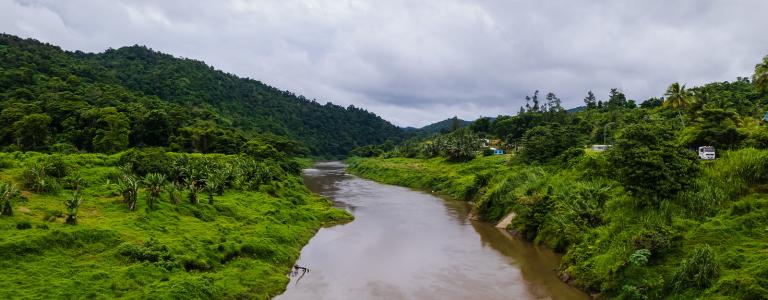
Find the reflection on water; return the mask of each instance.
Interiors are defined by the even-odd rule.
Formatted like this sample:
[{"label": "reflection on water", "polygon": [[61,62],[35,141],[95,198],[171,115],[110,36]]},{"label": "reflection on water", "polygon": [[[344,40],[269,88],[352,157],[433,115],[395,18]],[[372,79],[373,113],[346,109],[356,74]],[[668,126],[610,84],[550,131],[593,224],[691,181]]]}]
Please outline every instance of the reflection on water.
[{"label": "reflection on water", "polygon": [[468,220],[469,207],[463,202],[442,200],[429,194],[400,187],[380,184],[346,174],[342,162],[321,163],[303,173],[305,182],[312,191],[333,199],[336,205],[354,212],[356,219],[348,224],[321,229],[303,250],[297,265],[308,268],[309,272],[302,276],[292,277],[285,293],[275,299],[587,299],[586,295],[559,281],[555,271],[559,257],[550,251],[532,246],[488,224]]}]

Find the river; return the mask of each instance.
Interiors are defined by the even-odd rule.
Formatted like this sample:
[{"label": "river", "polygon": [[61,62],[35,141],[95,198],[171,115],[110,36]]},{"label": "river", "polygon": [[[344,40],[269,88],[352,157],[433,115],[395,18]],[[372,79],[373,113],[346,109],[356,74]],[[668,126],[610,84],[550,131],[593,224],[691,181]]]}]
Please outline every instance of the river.
[{"label": "river", "polygon": [[355,215],[355,220],[347,224],[321,229],[302,250],[297,265],[308,268],[309,272],[292,276],[286,292],[274,299],[556,299],[589,299],[584,293],[560,281],[555,270],[561,257],[547,249],[532,245],[486,223],[468,220],[469,206],[466,202],[446,200],[430,194],[401,187],[381,184],[345,173],[345,164],[338,162],[318,163],[303,173],[304,181],[311,190],[332,199],[336,206],[346,209]]}]

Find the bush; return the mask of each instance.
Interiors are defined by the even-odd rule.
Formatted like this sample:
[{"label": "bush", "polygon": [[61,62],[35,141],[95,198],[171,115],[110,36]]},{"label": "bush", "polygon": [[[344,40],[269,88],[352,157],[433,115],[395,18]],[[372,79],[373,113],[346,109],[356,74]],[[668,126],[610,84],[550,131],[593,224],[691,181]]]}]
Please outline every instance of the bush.
[{"label": "bush", "polygon": [[151,239],[142,245],[138,245],[129,243],[123,243],[118,247],[117,251],[121,256],[126,257],[133,261],[137,261],[141,262],[145,261],[150,262],[157,262],[165,260],[168,261],[172,260],[172,257],[167,247],[167,246],[159,244],[156,240]]},{"label": "bush", "polygon": [[671,283],[672,289],[676,291],[680,291],[691,288],[704,289],[708,288],[715,280],[719,275],[719,265],[715,257],[714,251],[708,244],[695,249],[691,256],[685,259],[675,271]]},{"label": "bush", "polygon": [[29,165],[22,174],[22,180],[26,188],[35,192],[40,193],[44,192],[49,193],[54,193],[60,191],[60,186],[55,178],[48,175],[47,172],[48,171],[44,163],[38,163],[40,162]]},{"label": "bush", "polygon": [[66,161],[62,155],[58,154],[54,154],[46,157],[42,160],[47,175],[51,176],[58,179],[63,178],[68,174],[70,167],[69,162]]},{"label": "bush", "polygon": [[579,145],[578,134],[569,127],[555,124],[540,126],[535,127],[527,131],[523,137],[523,148],[520,154],[520,158],[525,162],[536,162],[541,163],[546,162],[554,158],[559,156],[568,149]]},{"label": "bush", "polygon": [[351,156],[366,157],[377,157],[384,153],[383,152],[383,151],[376,146],[374,145],[368,145],[366,146],[358,147],[352,150],[350,153]]},{"label": "bush", "polygon": [[468,129],[462,128],[455,131],[449,134],[442,136],[435,140],[442,154],[448,161],[457,162],[465,162],[474,159],[480,149],[481,144],[478,136]]},{"label": "bush", "polygon": [[19,230],[22,230],[31,229],[32,227],[31,223],[28,221],[21,221],[16,224],[16,228]]},{"label": "bush", "polygon": [[134,148],[121,155],[117,163],[122,166],[130,166],[133,173],[142,177],[149,173],[160,173],[164,174],[168,172],[168,169],[171,164],[171,160],[163,148]]},{"label": "bush", "polygon": [[693,153],[672,144],[672,135],[664,128],[659,126],[646,124],[630,125],[620,133],[615,146],[607,151],[607,157],[618,180],[630,194],[634,196],[639,206],[658,205],[662,199],[671,199],[679,192],[689,187],[696,177],[698,170],[698,159]]}]

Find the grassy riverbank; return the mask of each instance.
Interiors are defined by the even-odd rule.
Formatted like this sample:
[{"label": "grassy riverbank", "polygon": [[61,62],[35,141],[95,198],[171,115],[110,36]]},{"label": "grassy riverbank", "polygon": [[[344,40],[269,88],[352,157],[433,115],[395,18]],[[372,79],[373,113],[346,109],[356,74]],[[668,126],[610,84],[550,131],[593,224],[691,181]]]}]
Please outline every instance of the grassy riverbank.
[{"label": "grassy riverbank", "polygon": [[[244,156],[212,155],[157,154],[147,159],[156,165],[134,165],[133,170],[118,168],[131,160],[122,155],[83,154],[51,155],[18,152],[0,154],[0,180],[15,184],[21,191],[11,199],[12,216],[0,216],[0,298],[114,298],[161,299],[170,298],[185,299],[268,298],[282,292],[289,280],[286,276],[301,249],[321,226],[348,221],[352,217],[345,212],[332,208],[328,200],[313,194],[306,189],[295,171],[287,171],[277,162],[254,162],[251,167],[243,166]],[[190,191],[183,187],[172,196],[173,188],[166,186],[151,209],[148,205],[149,190],[142,183],[138,191],[135,211],[130,211],[124,200],[121,185],[126,172],[144,172],[196,161],[208,167],[199,180],[213,179],[204,173],[227,169],[222,188],[217,188],[211,204],[206,188],[198,192],[196,204],[190,201]],[[79,178],[82,203],[77,210],[77,225],[64,224],[69,212],[64,203],[73,196],[75,178]],[[47,174],[30,183],[30,172],[36,166]],[[198,180],[189,175],[180,182]],[[200,173],[190,168],[178,172]],[[173,172],[165,173],[170,183]],[[140,181],[144,174],[134,174]]]},{"label": "grassy riverbank", "polygon": [[703,164],[691,188],[658,206],[640,206],[608,172],[604,155],[593,153],[555,165],[527,165],[498,156],[483,157],[464,163],[451,163],[441,158],[425,159],[391,158],[354,158],[349,160],[351,172],[377,181],[444,193],[457,198],[475,201],[475,213],[487,221],[498,221],[511,211],[517,214],[509,229],[527,239],[566,253],[561,266],[561,276],[576,286],[604,297],[630,299],[683,299],[706,298],[733,299],[768,299],[768,197],[765,193],[768,178],[768,151],[746,149],[728,153],[716,161]]}]

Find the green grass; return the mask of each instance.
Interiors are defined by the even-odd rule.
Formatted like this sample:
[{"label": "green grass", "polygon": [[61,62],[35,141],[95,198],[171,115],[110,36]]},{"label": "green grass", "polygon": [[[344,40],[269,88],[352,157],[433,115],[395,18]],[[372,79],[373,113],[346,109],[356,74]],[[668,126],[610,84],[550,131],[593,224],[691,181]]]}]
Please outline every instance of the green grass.
[{"label": "green grass", "polygon": [[[559,272],[570,277],[570,283],[608,298],[633,299],[768,299],[768,176],[768,151],[745,149],[724,153],[717,161],[704,163],[693,187],[652,207],[639,207],[635,201],[610,174],[608,166],[600,153],[590,153],[567,167],[558,165],[531,166],[497,157],[481,157],[466,163],[451,163],[442,159],[356,158],[350,160],[350,172],[382,182],[439,192],[455,198],[474,201],[474,214],[487,221],[496,222],[513,210],[518,216],[508,228],[524,238],[565,253]],[[634,264],[629,258],[638,255],[648,255]]]},{"label": "green grass", "polygon": [[421,159],[407,158],[373,159],[355,157],[348,159],[349,169],[352,173],[381,182],[441,193],[457,199],[470,200],[478,193],[480,187],[484,185],[485,180],[507,169],[506,163],[509,159],[510,155],[498,155],[478,158],[466,163],[452,163],[443,158]]},{"label": "green grass", "polygon": [[[64,156],[65,161],[86,180],[87,185],[81,193],[84,201],[79,210],[77,225],[64,225],[64,201],[72,192],[64,190],[51,194],[40,194],[22,191],[22,196],[13,200],[14,216],[0,218],[0,298],[83,298],[192,299],[269,298],[283,291],[288,281],[286,276],[302,247],[320,227],[350,220],[351,216],[345,212],[332,208],[328,200],[310,193],[296,176],[269,183],[258,191],[228,190],[211,205],[204,201],[196,205],[183,201],[178,205],[170,202],[166,193],[162,194],[154,210],[146,210],[147,191],[141,190],[136,211],[128,212],[111,177],[119,172],[116,165],[118,155],[81,154]],[[40,154],[2,153],[0,157],[0,179],[16,183],[21,188],[20,176],[26,163],[46,155]],[[19,230],[17,224],[31,224],[31,229]]]}]

